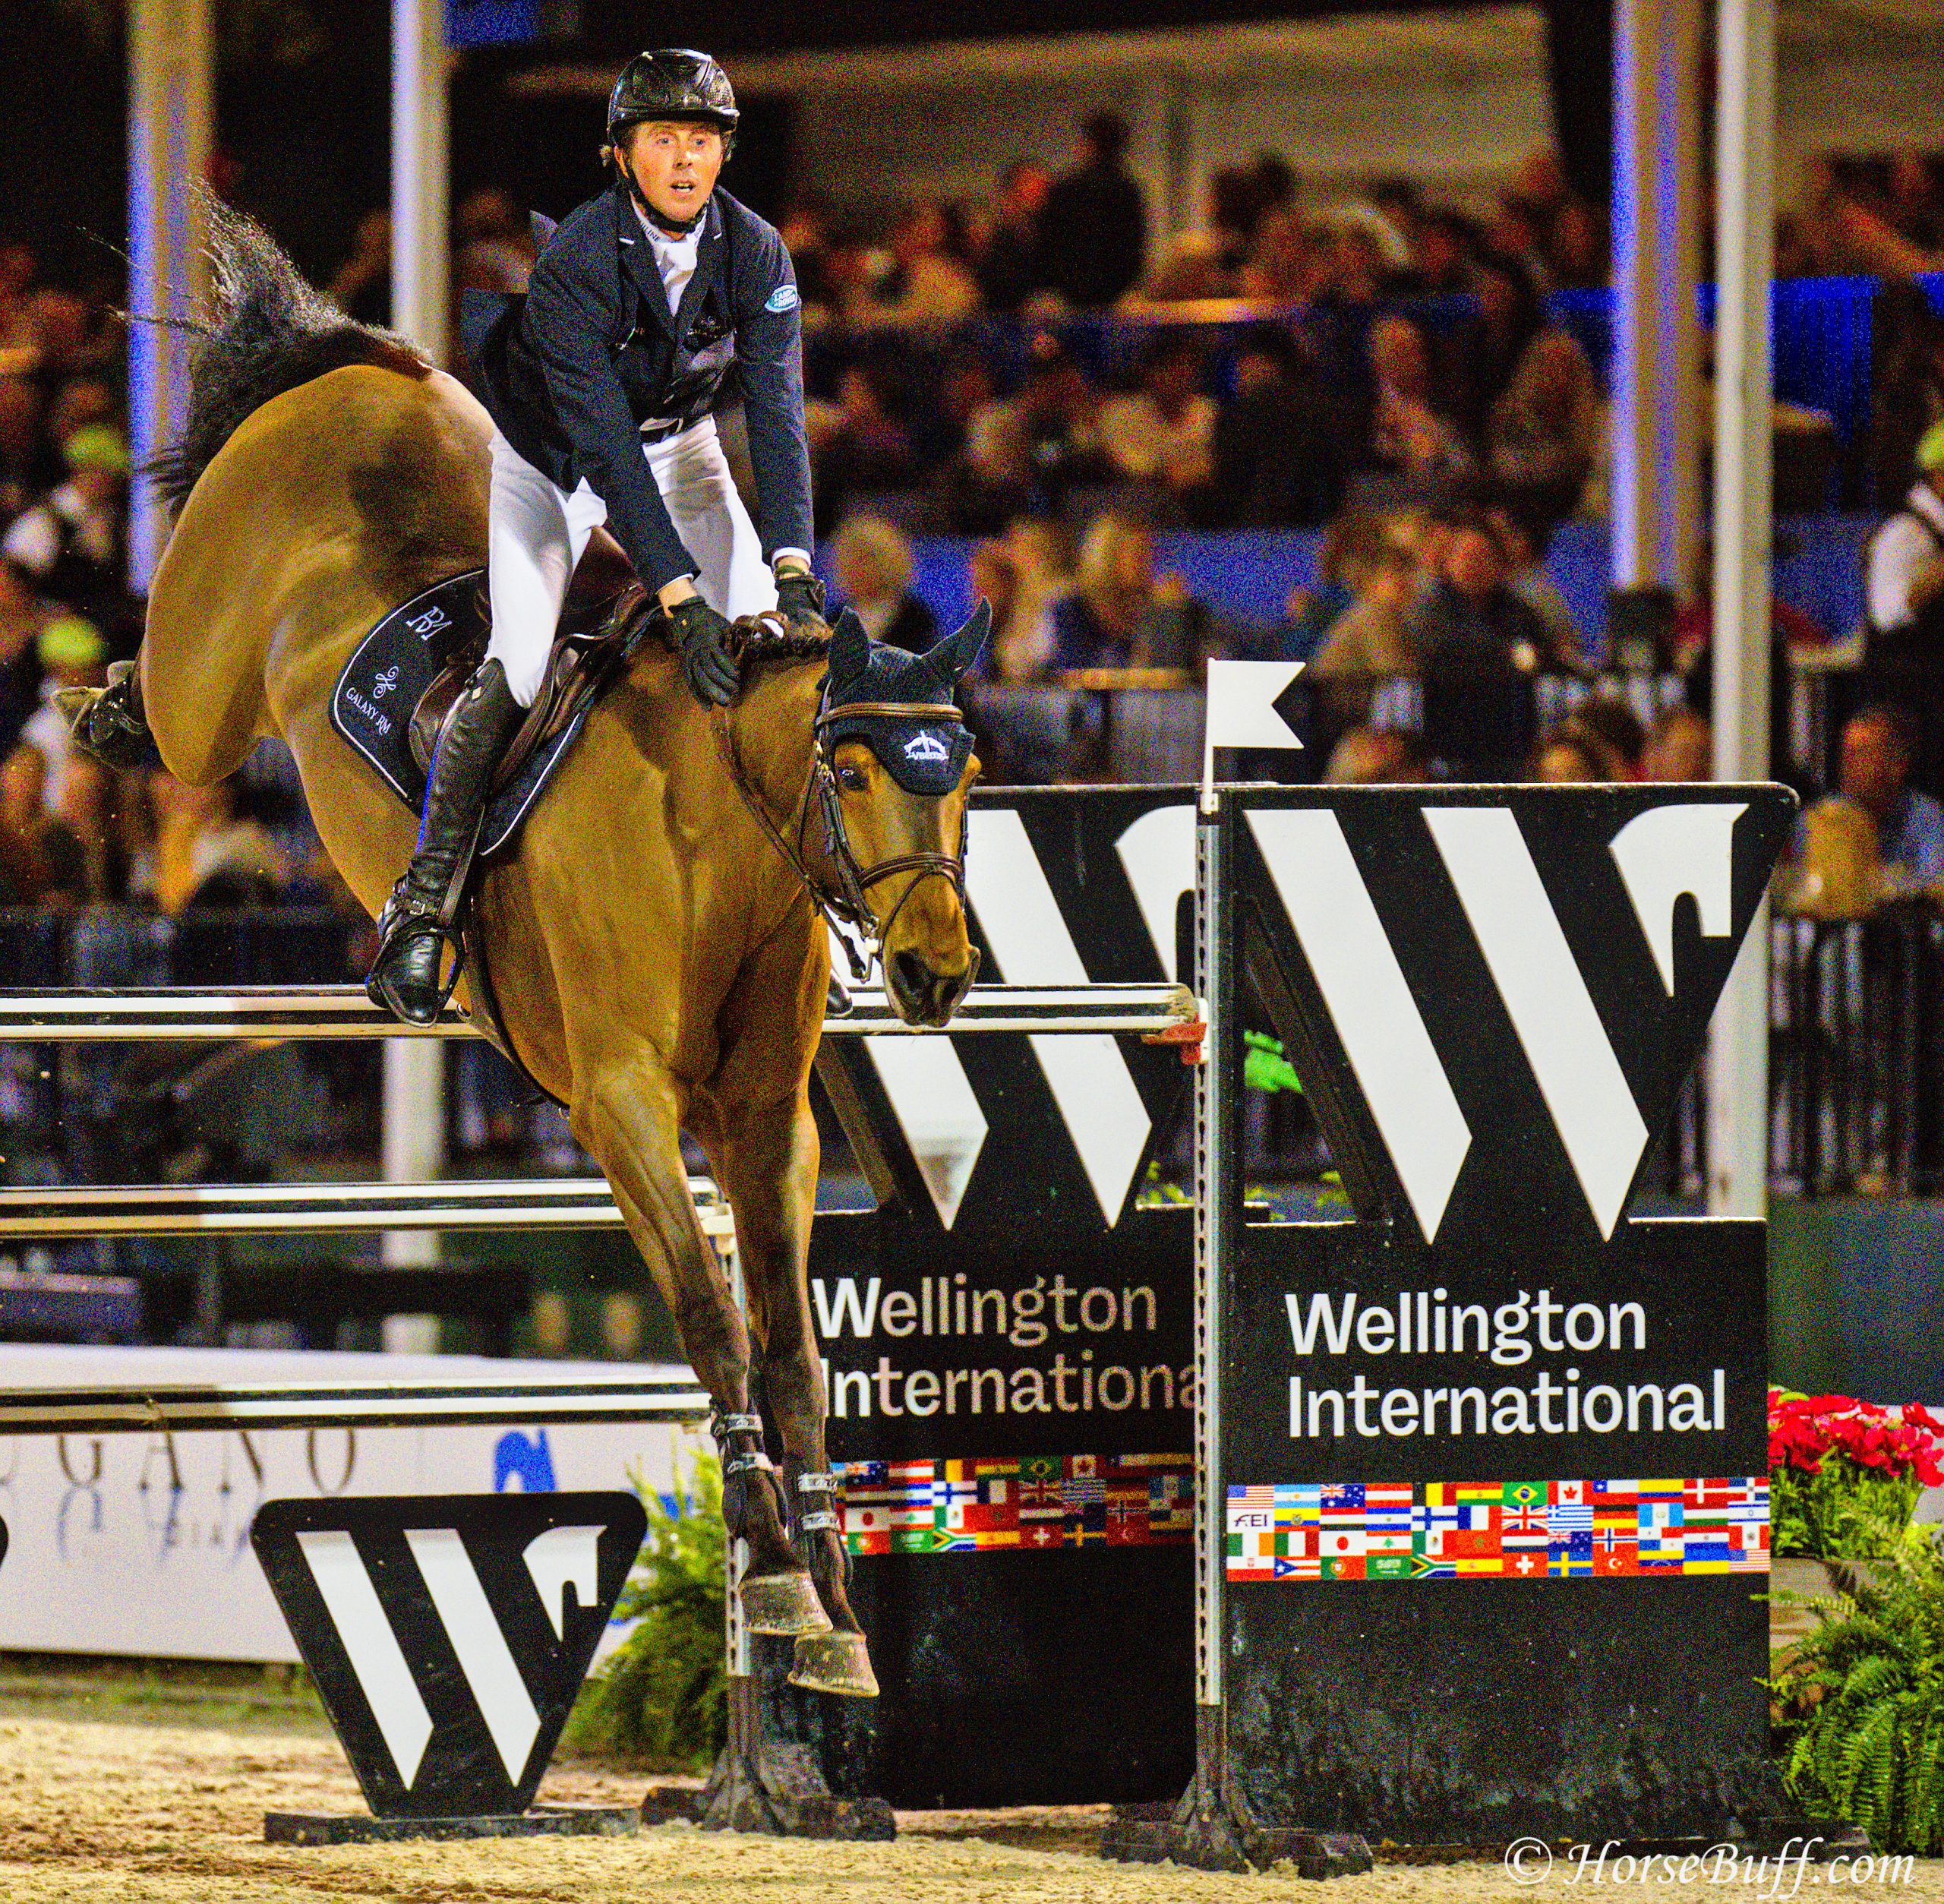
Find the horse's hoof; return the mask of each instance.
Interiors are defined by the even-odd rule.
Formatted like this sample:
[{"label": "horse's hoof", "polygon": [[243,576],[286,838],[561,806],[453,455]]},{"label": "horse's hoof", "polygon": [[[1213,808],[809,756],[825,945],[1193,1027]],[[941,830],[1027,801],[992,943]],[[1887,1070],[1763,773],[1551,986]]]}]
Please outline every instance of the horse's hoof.
[{"label": "horse's hoof", "polygon": [[879,1689],[869,1656],[865,1636],[858,1631],[834,1631],[797,1639],[794,1661],[788,1680],[794,1685],[844,1697],[866,1698],[879,1697]]},{"label": "horse's hoof", "polygon": [[793,1571],[743,1578],[740,1590],[744,1625],[753,1634],[795,1638],[828,1634],[832,1625],[809,1573]]}]

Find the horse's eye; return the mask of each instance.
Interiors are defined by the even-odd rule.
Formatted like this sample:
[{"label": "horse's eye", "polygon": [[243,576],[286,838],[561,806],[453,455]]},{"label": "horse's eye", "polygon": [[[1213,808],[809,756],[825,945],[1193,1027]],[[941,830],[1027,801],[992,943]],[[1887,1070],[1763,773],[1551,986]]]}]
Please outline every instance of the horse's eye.
[{"label": "horse's eye", "polygon": [[847,763],[838,766],[836,776],[840,788],[847,792],[861,793],[868,791],[868,776],[862,768],[854,763]]}]

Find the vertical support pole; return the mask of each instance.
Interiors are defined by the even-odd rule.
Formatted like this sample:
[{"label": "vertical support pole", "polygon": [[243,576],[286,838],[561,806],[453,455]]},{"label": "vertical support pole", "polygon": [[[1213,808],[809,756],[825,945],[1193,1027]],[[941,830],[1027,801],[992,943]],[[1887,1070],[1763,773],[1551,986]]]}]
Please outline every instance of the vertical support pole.
[{"label": "vertical support pole", "polygon": [[[746,1698],[739,1701],[736,1682],[741,1681],[745,1693],[753,1671],[750,1637],[742,1612],[739,1589],[750,1558],[747,1539],[737,1537],[731,1540],[726,1569],[725,1617],[726,1672],[731,1682],[732,1728],[738,1714],[746,1721],[756,1716],[753,1705]],[[735,1306],[747,1321],[746,1296],[738,1250],[733,1239],[722,1252],[725,1272]],[[742,1741],[742,1748],[753,1754],[759,1741],[753,1735]],[[737,1750],[739,1741],[732,1735],[730,1749]]]},{"label": "vertical support pole", "polygon": [[418,344],[433,362],[443,365],[449,356],[450,276],[447,60],[445,39],[445,0],[393,0],[392,236],[393,327]]},{"label": "vertical support pole", "polygon": [[1204,797],[1197,829],[1197,987],[1207,1028],[1195,1095],[1195,1473],[1197,1699],[1204,1745],[1209,1727],[1217,1725],[1223,1695],[1223,1613],[1225,1577],[1226,1493],[1220,1459],[1220,1340],[1230,1220],[1225,1189],[1230,1141],[1228,1094],[1224,1089],[1232,980],[1226,923],[1223,814],[1220,798]]},{"label": "vertical support pole", "polygon": [[1696,63],[1699,0],[1614,0],[1613,227],[1615,334],[1612,378],[1612,579],[1616,591],[1686,591],[1696,542],[1699,495],[1696,412],[1698,213]]},{"label": "vertical support pole", "polygon": [[[1776,46],[1775,0],[1720,0],[1718,17],[1717,252],[1719,289],[1716,330],[1712,649],[1715,777],[1722,781],[1756,781],[1770,776],[1772,492],[1770,296],[1773,268],[1773,174]],[[1744,943],[1714,1016],[1709,1057],[1709,1209],[1715,1215],[1760,1220],[1767,1212],[1769,917],[1766,898]]]},{"label": "vertical support pole", "polygon": [[[1193,131],[1188,93],[1189,81],[1182,69],[1170,68],[1166,78],[1166,168],[1169,196],[1168,235],[1170,240],[1178,240],[1194,229],[1201,210],[1196,199],[1192,160]],[[1156,264],[1161,263],[1163,254],[1157,255]]]},{"label": "vertical support pole", "polygon": [[145,595],[167,535],[165,515],[150,479],[143,474],[150,458],[181,434],[188,408],[189,338],[157,321],[189,320],[202,308],[207,289],[206,223],[195,194],[207,175],[210,152],[213,81],[210,0],[131,0],[128,22],[128,223],[130,242],[129,416],[135,477],[130,523],[130,587]]},{"label": "vertical support pole", "polygon": [[1180,172],[1182,210],[1180,230],[1185,233],[1200,232],[1208,229],[1210,198],[1217,150],[1214,123],[1217,106],[1213,94],[1213,82],[1206,74],[1182,73],[1179,105],[1182,145]]},{"label": "vertical support pole", "polygon": [[[447,62],[443,0],[393,0],[392,17],[392,327],[417,343],[434,362],[443,363],[447,352],[449,279]],[[437,1040],[393,1039],[386,1043],[384,1066],[384,1164],[387,1181],[434,1176],[445,1160],[443,1052]],[[439,1247],[437,1234],[387,1233],[382,1258],[387,1265],[436,1261]],[[423,1318],[387,1318],[387,1342],[423,1340]]]},{"label": "vertical support pole", "polygon": [[[438,1177],[446,1161],[445,1056],[443,1041],[436,1037],[387,1038],[383,1042],[382,1145],[383,1174],[387,1182],[428,1181]],[[440,1236],[434,1231],[387,1231],[381,1239],[380,1259],[388,1267],[428,1265],[440,1261]],[[400,1315],[384,1318],[383,1340],[388,1353],[431,1353],[437,1348],[437,1318]]]}]

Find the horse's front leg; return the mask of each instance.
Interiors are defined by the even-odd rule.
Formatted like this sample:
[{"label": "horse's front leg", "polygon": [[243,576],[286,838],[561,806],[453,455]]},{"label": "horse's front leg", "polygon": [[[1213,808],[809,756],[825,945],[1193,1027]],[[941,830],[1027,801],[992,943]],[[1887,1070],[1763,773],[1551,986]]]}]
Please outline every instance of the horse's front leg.
[{"label": "horse's front leg", "polygon": [[761,1421],[750,1407],[749,1333],[719,1262],[697,1220],[679,1141],[681,1094],[655,1055],[645,1049],[627,1061],[607,1066],[573,1105],[574,1133],[599,1162],[674,1321],[683,1351],[716,1407],[712,1424],[722,1460],[724,1517],[731,1536],[748,1542],[750,1557],[740,1589],[743,1616],[752,1631],[791,1637],[828,1632],[830,1624],[809,1574],[787,1537],[784,1491],[764,1451]]},{"label": "horse's front leg", "polygon": [[781,1103],[722,1101],[721,1168],[734,1214],[747,1303],[767,1397],[781,1433],[784,1453],[784,1479],[800,1552],[807,1561],[834,1631],[797,1639],[791,1681],[811,1688],[853,1697],[874,1697],[879,1690],[861,1628],[845,1591],[847,1560],[840,1527],[838,1496],[825,1450],[825,1384],[806,1286],[808,1245],[818,1177],[819,1140],[807,1095]]}]

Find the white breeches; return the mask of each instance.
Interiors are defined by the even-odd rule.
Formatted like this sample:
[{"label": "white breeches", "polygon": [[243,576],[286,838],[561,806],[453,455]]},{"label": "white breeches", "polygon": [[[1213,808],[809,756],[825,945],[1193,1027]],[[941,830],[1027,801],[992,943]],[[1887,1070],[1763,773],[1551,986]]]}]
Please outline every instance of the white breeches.
[{"label": "white breeches", "polygon": [[[515,699],[530,706],[541,687],[570,579],[593,530],[607,520],[607,507],[583,478],[570,494],[524,459],[496,428],[492,438],[489,520],[489,587],[493,624],[488,655],[500,661]],[[737,491],[713,419],[706,418],[671,438],[643,447],[642,452],[680,538],[699,566],[695,586],[709,605],[731,620],[775,608],[778,595],[756,531]]]}]

